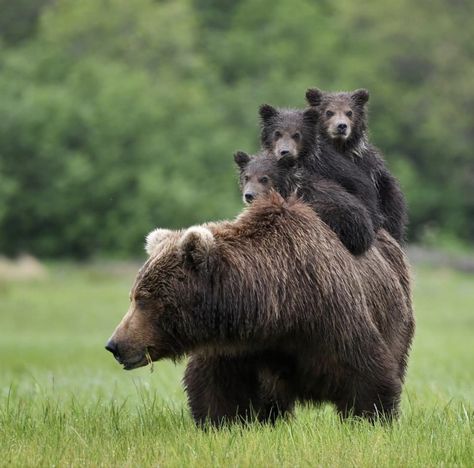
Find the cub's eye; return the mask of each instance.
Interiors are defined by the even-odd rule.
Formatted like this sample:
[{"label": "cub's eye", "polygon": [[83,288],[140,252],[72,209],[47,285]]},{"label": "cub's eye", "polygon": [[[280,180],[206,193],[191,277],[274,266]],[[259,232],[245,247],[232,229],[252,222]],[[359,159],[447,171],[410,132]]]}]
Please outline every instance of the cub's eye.
[{"label": "cub's eye", "polygon": [[249,176],[245,176],[244,178],[244,182],[248,182],[249,180]]},{"label": "cub's eye", "polygon": [[346,115],[349,117],[352,117],[353,113],[352,111],[348,111],[347,113],[346,111]]},{"label": "cub's eye", "polygon": [[300,132],[297,132],[293,134],[292,137],[295,141],[299,141],[301,137],[301,136]]},{"label": "cub's eye", "polygon": [[330,118],[331,117],[334,115],[334,112],[328,110],[327,112],[326,110],[326,117]]},{"label": "cub's eye", "polygon": [[264,177],[261,177],[259,181],[260,183],[265,185],[266,184],[270,181],[269,180],[267,176],[262,176]]},{"label": "cub's eye", "polygon": [[278,139],[282,137],[282,136],[281,132],[277,131],[275,131],[274,136],[275,139]]}]

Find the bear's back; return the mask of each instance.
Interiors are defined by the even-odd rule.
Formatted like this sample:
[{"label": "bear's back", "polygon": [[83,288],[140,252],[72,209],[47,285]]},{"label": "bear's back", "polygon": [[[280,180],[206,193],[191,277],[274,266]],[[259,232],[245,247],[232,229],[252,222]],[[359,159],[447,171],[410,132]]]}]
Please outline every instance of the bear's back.
[{"label": "bear's back", "polygon": [[285,200],[276,193],[258,200],[233,222],[214,223],[207,225],[214,233],[220,247],[220,254],[229,271],[234,272],[234,281],[242,291],[252,291],[259,310],[263,310],[270,328],[280,326],[272,322],[273,317],[286,317],[288,329],[295,327],[328,326],[332,322],[344,327],[363,327],[368,319],[389,343],[397,333],[395,329],[412,318],[409,285],[409,271],[402,249],[384,233],[380,234],[377,243],[363,255],[354,258],[337,237],[309,206],[295,199]]}]

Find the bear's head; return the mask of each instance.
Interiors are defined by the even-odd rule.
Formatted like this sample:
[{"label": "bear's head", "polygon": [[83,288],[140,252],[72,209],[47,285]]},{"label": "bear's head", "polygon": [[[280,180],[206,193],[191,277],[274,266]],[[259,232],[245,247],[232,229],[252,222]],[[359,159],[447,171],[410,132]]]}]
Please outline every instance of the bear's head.
[{"label": "bear's head", "polygon": [[319,131],[325,138],[336,143],[345,143],[356,140],[361,137],[366,128],[366,114],[365,105],[369,98],[369,94],[367,90],[361,89],[351,92],[340,92],[336,93],[324,92],[316,88],[306,91],[306,97],[308,104],[318,111],[319,116],[318,123]]},{"label": "bear's head", "polygon": [[189,335],[184,332],[189,325],[189,316],[201,301],[206,278],[211,268],[215,244],[214,234],[207,228],[199,225],[183,231],[173,231],[165,229],[156,229],[147,236],[145,249],[150,256],[138,273],[130,293],[130,304],[127,312],[107,343],[106,348],[126,370],[134,369],[163,358],[179,358],[197,344],[190,341]]},{"label": "bear's head", "polygon": [[284,155],[279,158],[270,153],[266,153],[255,155],[249,155],[243,151],[239,151],[234,154],[234,160],[238,167],[240,172],[239,179],[242,196],[244,203],[249,204],[253,202],[256,198],[269,193],[272,189],[286,197],[286,188],[288,176],[288,172],[296,163],[296,158],[289,153]]},{"label": "bear's head", "polygon": [[316,128],[318,112],[311,108],[304,111],[291,109],[278,109],[264,103],[259,110],[261,121],[261,141],[263,146],[267,151],[272,153],[278,158],[288,155],[295,157],[299,157],[309,151],[313,148],[316,140]]}]

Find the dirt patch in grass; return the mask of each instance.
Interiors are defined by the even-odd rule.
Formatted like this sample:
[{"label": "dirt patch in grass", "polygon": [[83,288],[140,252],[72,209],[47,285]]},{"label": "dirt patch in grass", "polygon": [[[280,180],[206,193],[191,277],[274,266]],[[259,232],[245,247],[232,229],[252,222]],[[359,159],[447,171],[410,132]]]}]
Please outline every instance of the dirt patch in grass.
[{"label": "dirt patch in grass", "polygon": [[31,255],[22,255],[16,259],[10,259],[0,256],[0,281],[26,281],[42,279],[46,278],[48,275],[48,271],[41,262]]}]

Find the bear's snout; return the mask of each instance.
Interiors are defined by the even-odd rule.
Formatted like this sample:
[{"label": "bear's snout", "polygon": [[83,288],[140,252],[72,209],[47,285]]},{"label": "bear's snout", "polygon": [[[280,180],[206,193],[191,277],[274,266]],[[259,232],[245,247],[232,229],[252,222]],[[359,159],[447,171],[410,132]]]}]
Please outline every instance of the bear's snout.
[{"label": "bear's snout", "polygon": [[339,133],[344,134],[346,132],[347,128],[348,127],[346,123],[340,123],[337,125],[337,129]]},{"label": "bear's snout", "polygon": [[245,198],[245,202],[248,203],[252,203],[255,197],[255,194],[251,192],[246,192],[244,196]]},{"label": "bear's snout", "polygon": [[112,339],[110,339],[107,343],[105,347],[106,350],[112,353],[114,357],[118,363],[125,366],[126,367],[128,363],[126,358],[123,357],[119,350],[119,346],[117,342]]},{"label": "bear's snout", "polygon": [[107,343],[105,347],[106,350],[112,353],[115,358],[120,362],[120,357],[117,343],[111,339],[107,342]]},{"label": "bear's snout", "polygon": [[151,359],[155,360],[161,357],[157,349],[161,341],[155,329],[147,318],[149,315],[137,307],[135,301],[132,301],[128,311],[123,318],[105,345],[105,349],[113,354],[118,363],[122,365],[125,370],[131,370],[146,365]]},{"label": "bear's snout", "polygon": [[105,349],[112,353],[117,362],[122,365],[125,370],[130,370],[145,365],[148,361],[146,357],[146,348],[138,350],[124,344],[120,345],[120,344],[112,338],[106,343]]}]

